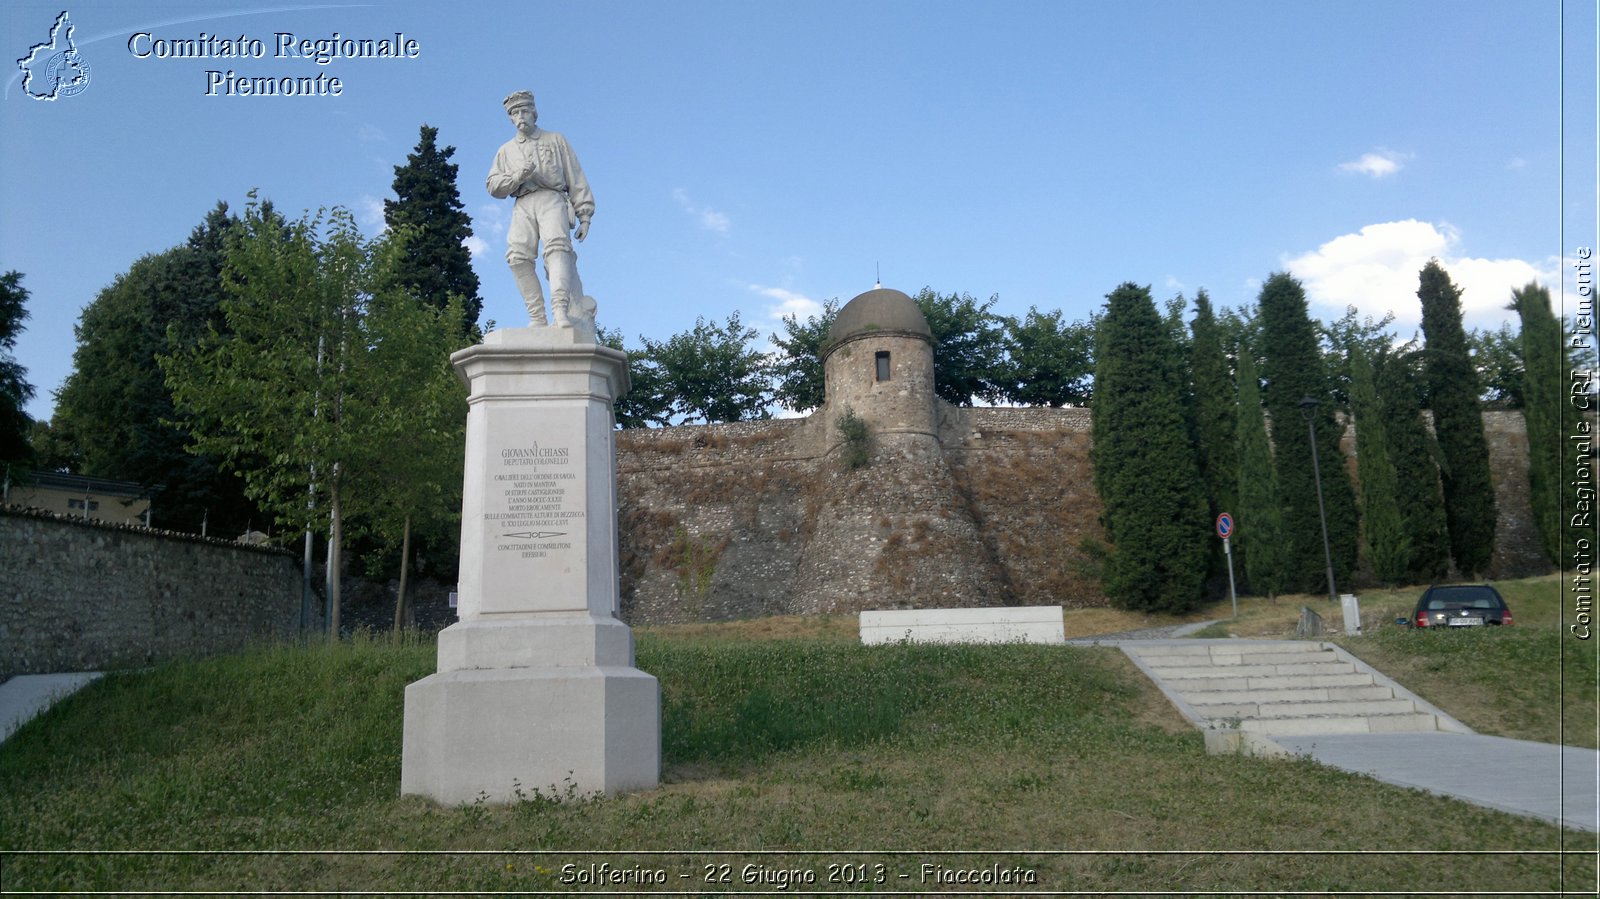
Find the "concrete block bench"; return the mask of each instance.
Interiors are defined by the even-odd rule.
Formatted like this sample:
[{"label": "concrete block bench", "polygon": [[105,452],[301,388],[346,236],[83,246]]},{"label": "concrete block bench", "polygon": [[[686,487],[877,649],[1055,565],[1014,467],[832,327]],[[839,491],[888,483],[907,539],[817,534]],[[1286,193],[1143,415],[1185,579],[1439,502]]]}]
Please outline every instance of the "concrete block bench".
[{"label": "concrete block bench", "polygon": [[1057,606],[863,611],[860,615],[860,632],[862,643],[868,645],[900,642],[925,643],[1010,643],[1015,642],[1061,644],[1065,642],[1062,606]]}]

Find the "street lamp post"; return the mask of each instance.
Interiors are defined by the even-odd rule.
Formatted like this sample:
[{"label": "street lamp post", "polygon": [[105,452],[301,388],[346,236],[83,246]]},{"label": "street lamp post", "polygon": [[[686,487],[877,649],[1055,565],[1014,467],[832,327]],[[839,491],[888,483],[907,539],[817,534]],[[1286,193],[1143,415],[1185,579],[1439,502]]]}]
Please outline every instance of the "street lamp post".
[{"label": "street lamp post", "polygon": [[1309,426],[1313,472],[1315,482],[1325,559],[1328,589],[1330,601],[1336,601],[1337,596],[1327,526],[1325,507],[1321,485],[1315,424],[1315,412],[1320,402],[1307,394],[1297,405]]}]

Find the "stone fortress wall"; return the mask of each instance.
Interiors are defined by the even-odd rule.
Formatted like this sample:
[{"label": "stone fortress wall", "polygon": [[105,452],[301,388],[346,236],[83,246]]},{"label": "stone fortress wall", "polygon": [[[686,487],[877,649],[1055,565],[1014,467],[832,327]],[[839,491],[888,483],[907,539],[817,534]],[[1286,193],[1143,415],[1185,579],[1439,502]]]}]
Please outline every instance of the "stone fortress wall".
[{"label": "stone fortress wall", "polygon": [[141,666],[172,655],[217,653],[257,642],[293,638],[299,634],[301,603],[300,563],[285,551],[120,525],[86,522],[14,507],[0,507],[0,682],[14,675]]},{"label": "stone fortress wall", "polygon": [[[1105,606],[1095,569],[1095,546],[1104,544],[1100,502],[1092,481],[1090,410],[1081,408],[955,408],[933,393],[931,344],[915,332],[926,327],[909,296],[877,289],[842,308],[825,361],[828,402],[808,418],[619,432],[617,450],[623,619],[634,625],[886,609],[1026,605]],[[1528,500],[1526,433],[1520,412],[1492,411],[1485,413],[1500,519],[1491,579],[1547,572]],[[851,469],[841,459],[845,441],[836,424],[848,409],[868,424],[870,460]],[[1356,439],[1352,428],[1343,441],[1353,475]],[[887,353],[889,370],[881,374],[879,356]]]}]

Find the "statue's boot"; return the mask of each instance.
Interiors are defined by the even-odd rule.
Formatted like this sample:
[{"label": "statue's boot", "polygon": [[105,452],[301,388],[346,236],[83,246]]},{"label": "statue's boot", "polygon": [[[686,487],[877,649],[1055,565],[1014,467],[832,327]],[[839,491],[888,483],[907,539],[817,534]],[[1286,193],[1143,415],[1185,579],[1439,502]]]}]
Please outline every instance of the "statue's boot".
[{"label": "statue's boot", "polygon": [[543,327],[547,325],[544,297],[541,285],[537,276],[535,262],[510,262],[510,269],[527,308],[531,326]]},{"label": "statue's boot", "polygon": [[552,323],[558,327],[573,327],[568,311],[571,300],[582,295],[576,264],[576,254],[560,240],[552,240],[545,253],[545,264],[551,287]]}]

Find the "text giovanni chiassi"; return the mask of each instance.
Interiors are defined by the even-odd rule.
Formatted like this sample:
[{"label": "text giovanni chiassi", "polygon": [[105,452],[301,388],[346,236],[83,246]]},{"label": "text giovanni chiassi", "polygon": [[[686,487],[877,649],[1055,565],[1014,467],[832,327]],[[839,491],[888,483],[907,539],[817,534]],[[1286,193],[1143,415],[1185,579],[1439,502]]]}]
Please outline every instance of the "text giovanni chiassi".
[{"label": "text giovanni chiassi", "polygon": [[[159,36],[149,32],[137,32],[128,39],[128,51],[138,60],[189,60],[276,59],[306,61],[325,67],[337,60],[413,60],[421,55],[420,42],[398,31],[381,37],[347,37],[336,31],[327,37],[304,38],[291,32],[275,32],[269,41],[243,34],[231,38],[202,32],[195,38],[175,38]],[[341,78],[322,71],[312,74],[275,74],[241,73],[231,68],[204,70],[204,95],[235,97],[284,97],[341,96],[346,86]]]}]

